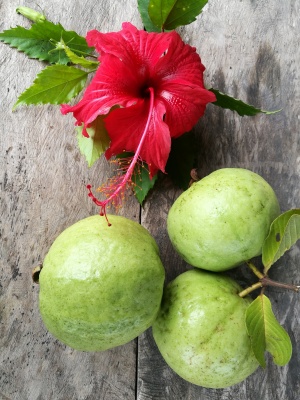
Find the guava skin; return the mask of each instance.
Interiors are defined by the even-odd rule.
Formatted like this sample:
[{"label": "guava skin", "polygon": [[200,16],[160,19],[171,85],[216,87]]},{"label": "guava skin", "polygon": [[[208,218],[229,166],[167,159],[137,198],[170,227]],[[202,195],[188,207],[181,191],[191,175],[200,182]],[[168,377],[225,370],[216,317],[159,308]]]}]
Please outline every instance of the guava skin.
[{"label": "guava skin", "polygon": [[54,242],[45,258],[39,280],[40,285],[39,302],[41,316],[47,329],[62,342],[75,349],[85,351],[103,351],[129,342],[151,326],[158,313],[162,297],[165,273],[159,255],[157,244],[147,230],[137,223],[123,217],[110,215],[108,219],[112,225],[108,226],[105,218],[97,215],[79,221],[60,234]]},{"label": "guava skin", "polygon": [[252,351],[249,337],[247,333],[245,322],[245,311],[251,301],[249,298],[242,298],[237,295],[242,290],[238,284],[228,277],[210,272],[194,269],[180,275],[166,287],[163,297],[161,309],[152,327],[154,339],[163,357],[167,363],[179,376],[193,384],[208,388],[225,388],[239,383],[255,371],[258,367],[258,363]]},{"label": "guava skin", "polygon": [[181,194],[171,207],[167,220],[167,228],[170,239],[175,249],[183,259],[193,266],[204,269],[217,272],[231,269],[252,258],[261,254],[263,243],[268,234],[272,222],[280,213],[280,207],[276,196],[270,185],[258,174],[242,168],[225,168],[216,171],[199,181],[194,183],[190,188]]}]

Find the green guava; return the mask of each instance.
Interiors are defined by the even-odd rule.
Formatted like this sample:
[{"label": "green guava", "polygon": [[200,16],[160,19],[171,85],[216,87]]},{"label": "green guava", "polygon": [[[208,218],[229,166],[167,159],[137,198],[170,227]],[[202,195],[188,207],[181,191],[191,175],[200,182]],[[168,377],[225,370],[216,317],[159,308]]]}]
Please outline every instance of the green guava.
[{"label": "green guava", "polygon": [[109,215],[110,227],[103,217],[97,215],[79,221],[60,234],[54,242],[45,258],[39,278],[40,287],[39,300],[40,313],[47,330],[62,342],[75,349],[86,351],[103,351],[129,342],[151,326],[158,312],[162,296],[165,272],[159,256],[157,244],[147,230],[137,223],[124,217]]},{"label": "green guava", "polygon": [[167,220],[167,228],[170,239],[175,249],[182,257],[186,261],[193,266],[212,271],[223,271],[235,267],[243,262],[261,254],[263,243],[268,234],[272,222],[280,213],[279,203],[271,186],[258,174],[242,168],[225,168],[216,171],[194,184],[179,196],[170,209]]},{"label": "green guava", "polygon": [[152,328],[154,338],[160,352],[167,363],[179,376],[191,383],[208,388],[224,388],[239,383],[256,370],[258,363],[251,348],[250,338],[247,333],[245,322],[245,311],[251,302],[250,298],[242,298],[237,295],[242,289],[237,283],[230,278],[220,274],[194,269],[181,274],[166,287],[163,297],[161,309]]}]

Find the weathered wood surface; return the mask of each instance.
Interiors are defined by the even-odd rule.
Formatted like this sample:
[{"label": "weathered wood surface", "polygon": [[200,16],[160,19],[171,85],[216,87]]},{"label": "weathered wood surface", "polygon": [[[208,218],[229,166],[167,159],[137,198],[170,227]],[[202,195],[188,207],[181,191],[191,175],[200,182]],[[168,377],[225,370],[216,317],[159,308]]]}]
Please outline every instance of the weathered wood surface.
[{"label": "weathered wood surface", "polygon": [[[295,400],[300,398],[300,304],[299,295],[274,289],[268,290],[276,315],[290,334],[293,344],[293,357],[286,367],[277,367],[269,360],[266,370],[260,369],[241,384],[224,390],[204,389],[187,383],[174,374],[166,365],[159,354],[149,330],[139,338],[124,346],[107,352],[89,354],[72,350],[56,341],[45,329],[38,312],[38,287],[31,282],[31,268],[42,260],[55,237],[70,224],[96,212],[86,193],[85,184],[89,182],[96,184],[101,183],[111,171],[103,159],[89,170],[76,146],[72,117],[61,116],[57,106],[20,108],[12,114],[11,109],[18,95],[31,84],[42,65],[0,43],[1,114],[0,161],[1,202],[0,330],[0,400],[94,400],[98,399],[215,400]],[[299,151],[300,65],[299,36],[300,0],[233,0],[229,2],[210,0],[198,21],[180,31],[184,40],[197,47],[205,65],[207,86],[212,86],[267,110],[282,109],[280,113],[271,116],[241,117],[210,105],[205,116],[196,127],[199,150],[198,165],[201,177],[215,169],[227,166],[248,168],[259,173],[271,183],[277,193],[283,211],[300,205],[300,156]],[[135,0],[79,1],[35,1],[1,0],[0,5],[0,30],[28,23],[14,12],[19,4],[41,9],[49,18],[83,35],[90,29],[97,28],[103,31],[119,30],[122,21],[129,21],[142,28]],[[160,247],[162,260],[166,268],[168,281],[188,267],[173,251],[166,232],[166,218],[169,207],[180,193],[165,177],[150,195],[141,211],[134,199],[130,199],[121,213],[142,223],[155,237]],[[300,282],[299,266],[300,254],[297,244],[271,271],[271,276],[287,282]],[[246,274],[246,280],[251,281],[250,274]]]}]

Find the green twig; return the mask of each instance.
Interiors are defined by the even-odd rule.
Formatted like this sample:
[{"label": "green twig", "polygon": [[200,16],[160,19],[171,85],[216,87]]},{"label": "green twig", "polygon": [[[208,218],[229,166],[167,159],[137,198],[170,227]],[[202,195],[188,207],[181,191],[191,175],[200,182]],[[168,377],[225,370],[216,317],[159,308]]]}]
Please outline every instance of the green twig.
[{"label": "green twig", "polygon": [[266,276],[262,274],[251,261],[246,261],[246,263],[248,266],[256,276],[260,279],[264,278]]},{"label": "green twig", "polygon": [[240,297],[244,297],[248,295],[248,294],[257,289],[263,287],[263,284],[261,282],[257,282],[239,293],[239,295]]},{"label": "green twig", "polygon": [[297,286],[293,284],[289,284],[275,281],[271,279],[266,276],[264,276],[260,281],[262,284],[262,286],[270,286],[282,288],[295,291],[296,292],[298,292],[300,288],[300,286]]},{"label": "green twig", "polygon": [[263,290],[268,286],[276,287],[295,291],[296,292],[300,291],[300,286],[297,286],[293,284],[291,284],[280,282],[275,281],[271,279],[265,273],[265,275],[260,272],[252,262],[248,261],[246,262],[248,266],[252,271],[259,279],[259,282],[256,283],[245,289],[239,293],[239,297],[244,297],[253,291],[259,288],[264,288],[261,290]]}]

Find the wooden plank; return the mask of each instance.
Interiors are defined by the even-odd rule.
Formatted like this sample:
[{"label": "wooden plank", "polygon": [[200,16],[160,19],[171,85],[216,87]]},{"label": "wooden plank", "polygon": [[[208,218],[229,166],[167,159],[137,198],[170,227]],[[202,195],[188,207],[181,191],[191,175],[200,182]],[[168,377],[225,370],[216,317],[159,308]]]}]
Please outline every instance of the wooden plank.
[{"label": "wooden plank", "polygon": [[[211,86],[267,110],[283,110],[272,116],[242,117],[210,105],[205,116],[197,126],[198,160],[198,170],[200,178],[221,167],[244,167],[261,174],[273,187],[278,196],[282,211],[299,206],[300,193],[299,140],[300,73],[297,67],[300,60],[298,26],[300,15],[300,2],[291,0],[284,2],[268,0],[256,1],[233,1],[210,0],[201,17],[195,22],[181,31],[184,40],[197,47],[206,68],[207,87]],[[180,378],[167,367],[157,349],[150,330],[139,338],[138,399],[215,400],[235,399],[294,400],[300,398],[300,358],[299,295],[274,289],[268,289],[267,294],[271,298],[275,314],[289,333],[293,344],[293,354],[290,363],[284,367],[275,366],[269,356],[266,371],[261,368],[241,384],[222,390],[206,389],[189,384]],[[169,281],[187,268],[172,249],[166,233],[166,219],[169,208],[180,193],[170,186],[169,180],[165,179],[152,195],[143,209],[142,222],[151,231],[158,241]],[[270,274],[275,279],[290,282],[299,282],[299,244],[276,263]],[[234,273],[237,278],[249,283],[254,279],[243,266]]]},{"label": "wooden plank", "polygon": [[[61,115],[58,107],[47,106],[33,107],[22,107],[13,113],[11,109],[19,94],[31,84],[37,73],[43,66],[1,43],[0,51],[1,101],[1,173],[1,256],[0,279],[1,300],[0,311],[0,399],[27,400],[41,399],[45,400],[126,399],[131,400],[135,398],[136,360],[136,341],[104,353],[85,353],[75,351],[59,343],[44,328],[38,310],[38,286],[31,284],[31,268],[42,260],[56,236],[69,225],[80,219],[98,212],[88,197],[85,184],[100,185],[113,172],[104,159],[89,170],[77,147],[73,118]],[[0,11],[3,18],[0,24],[1,31],[17,25],[29,26],[26,20],[14,12],[20,3],[39,8],[54,22],[60,22],[69,30],[75,30],[84,36],[89,29],[99,28],[104,31],[119,30],[122,22],[130,16],[132,21],[139,21],[135,1],[128,1],[125,6],[121,1],[80,2],[75,0],[67,2],[42,0],[37,4],[15,0],[0,2]],[[139,205],[130,198],[122,213],[132,219],[139,221]]]}]

